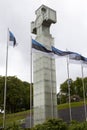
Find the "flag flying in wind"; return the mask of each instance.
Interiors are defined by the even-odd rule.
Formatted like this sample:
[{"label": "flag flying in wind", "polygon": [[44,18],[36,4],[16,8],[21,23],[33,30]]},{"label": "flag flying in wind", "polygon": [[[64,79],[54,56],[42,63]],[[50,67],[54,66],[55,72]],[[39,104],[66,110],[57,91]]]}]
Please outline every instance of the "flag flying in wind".
[{"label": "flag flying in wind", "polygon": [[72,63],[83,63],[87,64],[87,58],[83,57],[83,56],[75,52],[69,51],[63,51],[56,48],[52,46],[52,51],[56,57],[59,56],[60,57],[64,57],[68,56],[69,57],[69,61]]},{"label": "flag flying in wind", "polygon": [[52,47],[52,52],[56,55],[54,56],[59,56],[64,57],[72,53],[69,51],[62,51],[52,46],[51,49]]},{"label": "flag flying in wind", "polygon": [[51,48],[52,50],[53,51],[49,50],[41,44],[35,40],[32,39],[32,49],[36,52],[40,52],[46,54],[50,54],[51,57],[67,57],[68,56],[69,57],[69,61],[72,63],[81,63],[87,65],[87,58],[86,58],[78,53],[69,51],[63,51],[56,48],[52,46]]},{"label": "flag flying in wind", "polygon": [[16,44],[16,39],[12,32],[10,30],[9,32],[9,39],[10,45],[15,46],[16,46],[17,42]]},{"label": "flag flying in wind", "polygon": [[87,65],[87,58],[82,56],[83,58],[83,63],[84,61]]},{"label": "flag flying in wind", "polygon": [[32,39],[32,46],[33,52],[41,52],[47,54],[52,54],[52,52],[53,51],[49,50],[41,44],[35,40]]},{"label": "flag flying in wind", "polygon": [[69,61],[72,63],[83,63],[84,59],[85,60],[83,56],[75,52],[71,52],[73,53],[69,55]]},{"label": "flag flying in wind", "polygon": [[85,67],[87,67],[87,58],[83,56],[82,55],[83,59],[82,66]]}]

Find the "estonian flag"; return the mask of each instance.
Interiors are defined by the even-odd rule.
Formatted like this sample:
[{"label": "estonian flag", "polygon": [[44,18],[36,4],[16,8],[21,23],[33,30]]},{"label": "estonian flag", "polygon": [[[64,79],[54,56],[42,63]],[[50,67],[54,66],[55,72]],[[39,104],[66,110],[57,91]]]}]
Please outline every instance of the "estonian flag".
[{"label": "estonian flag", "polygon": [[85,67],[87,67],[87,58],[82,56],[83,58],[82,66]]},{"label": "estonian flag", "polygon": [[36,41],[32,39],[32,48],[34,51],[32,52],[40,52],[46,54],[52,54],[52,52],[53,51],[49,50],[43,46],[43,45]]},{"label": "estonian flag", "polygon": [[87,62],[87,59],[86,59],[81,55],[75,52],[67,51],[62,51],[52,46],[52,52],[56,55],[54,56],[64,57],[68,56],[69,57],[69,61],[72,63],[82,63],[85,62],[83,63]]},{"label": "estonian flag", "polygon": [[17,42],[16,44],[16,39],[12,32],[10,30],[9,33],[9,39],[10,45],[14,46],[12,47],[16,46]]},{"label": "estonian flag", "polygon": [[71,52],[73,53],[69,55],[69,58],[70,62],[75,63],[83,63],[85,59],[84,58],[83,56],[75,52]]},{"label": "estonian flag", "polygon": [[56,55],[54,56],[58,56],[61,57],[59,56],[63,57],[68,55],[72,53],[69,51],[62,51],[52,46],[52,52]]}]

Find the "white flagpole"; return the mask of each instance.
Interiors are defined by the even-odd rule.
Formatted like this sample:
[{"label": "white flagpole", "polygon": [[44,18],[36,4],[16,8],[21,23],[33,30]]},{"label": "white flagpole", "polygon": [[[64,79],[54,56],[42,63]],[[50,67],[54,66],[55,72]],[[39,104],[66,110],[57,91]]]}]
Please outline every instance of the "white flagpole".
[{"label": "white flagpole", "polygon": [[83,69],[83,65],[81,63],[81,69],[82,75],[82,79],[83,91],[83,95],[84,101],[84,105],[85,117],[86,122],[87,120],[87,116],[86,103],[85,95],[85,91],[84,78]]},{"label": "white flagpole", "polygon": [[5,80],[4,93],[4,107],[3,120],[3,127],[5,130],[6,117],[6,97],[7,83],[7,76],[8,62],[8,49],[9,35],[9,28],[7,31],[7,41],[6,54],[6,69],[5,76]]},{"label": "white flagpole", "polygon": [[72,121],[71,106],[71,102],[70,93],[70,83],[69,70],[69,56],[67,56],[67,70],[68,80],[67,85],[68,83],[68,91],[69,103],[69,111],[70,117],[70,121]]},{"label": "white flagpole", "polygon": [[32,38],[31,36],[31,40],[30,53],[30,129],[32,126],[32,117],[31,119],[32,113]]},{"label": "white flagpole", "polygon": [[53,90],[52,86],[53,88],[52,83],[52,58],[50,58],[50,62],[51,66],[50,65],[51,69],[51,73],[50,80],[51,92],[51,112],[52,120],[54,115],[53,110],[54,110],[53,107],[54,107],[53,104]]}]

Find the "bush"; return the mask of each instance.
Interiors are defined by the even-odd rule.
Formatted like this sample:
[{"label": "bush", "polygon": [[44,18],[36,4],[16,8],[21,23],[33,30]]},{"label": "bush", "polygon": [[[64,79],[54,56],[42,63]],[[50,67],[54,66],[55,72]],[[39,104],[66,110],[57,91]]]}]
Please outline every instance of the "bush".
[{"label": "bush", "polygon": [[31,129],[34,130],[67,130],[68,126],[67,128],[67,124],[60,119],[50,119],[48,120],[42,124],[37,125],[33,128]]},{"label": "bush", "polygon": [[23,130],[19,125],[14,122],[12,126],[8,126],[6,129],[7,130]]},{"label": "bush", "polygon": [[87,122],[82,122],[84,123],[76,123],[72,124],[69,126],[69,130],[87,130]]}]

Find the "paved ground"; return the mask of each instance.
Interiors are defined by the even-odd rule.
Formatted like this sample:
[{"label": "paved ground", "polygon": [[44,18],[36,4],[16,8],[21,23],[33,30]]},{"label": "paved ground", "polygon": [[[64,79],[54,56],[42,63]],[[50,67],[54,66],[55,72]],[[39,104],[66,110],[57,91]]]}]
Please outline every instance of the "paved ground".
[{"label": "paved ground", "polygon": [[[71,110],[72,120],[76,120],[80,122],[85,121],[85,115],[84,106],[80,107],[72,108]],[[70,109],[66,109],[58,111],[58,114],[59,118],[63,119],[64,121],[69,122],[70,121],[69,110]]]}]

